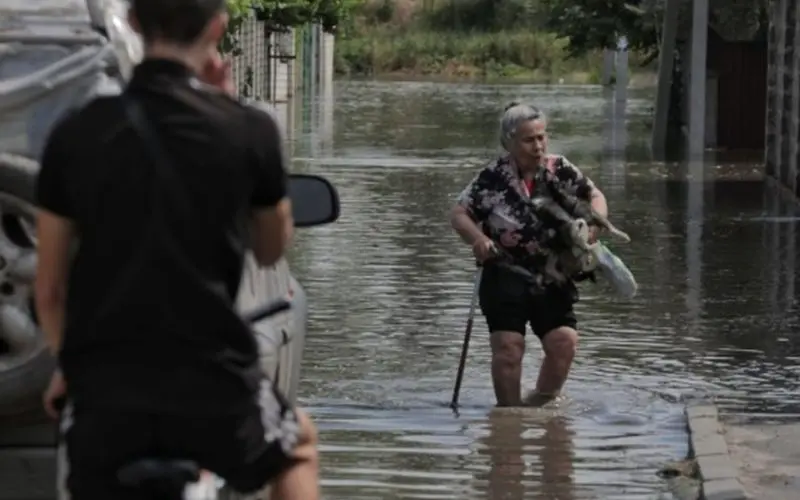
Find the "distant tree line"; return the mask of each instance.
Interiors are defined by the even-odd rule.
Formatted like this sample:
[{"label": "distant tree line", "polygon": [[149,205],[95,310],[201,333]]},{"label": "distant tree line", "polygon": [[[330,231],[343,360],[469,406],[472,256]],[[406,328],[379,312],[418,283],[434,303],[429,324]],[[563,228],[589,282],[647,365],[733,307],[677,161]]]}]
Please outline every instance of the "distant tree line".
[{"label": "distant tree line", "polygon": [[[644,61],[657,57],[661,39],[666,0],[541,0],[547,15],[546,28],[570,40],[568,49],[571,54],[581,54],[591,50],[616,47],[618,37],[625,35],[629,48],[651,56]],[[725,38],[729,37],[751,39],[759,33],[765,33],[768,23],[768,11],[771,0],[710,0],[709,23]],[[680,0],[680,18],[683,22],[679,26],[679,37],[688,38],[693,0]]]},{"label": "distant tree line", "polygon": [[[624,34],[630,49],[655,58],[659,49],[666,0],[422,0],[425,20],[431,29],[466,31],[500,31],[510,29],[546,30],[569,40],[568,52],[573,56],[582,55],[595,50],[616,47],[618,38]],[[710,22],[724,37],[727,32],[739,36],[742,32],[753,33],[766,30],[770,0],[710,0]],[[691,19],[692,0],[681,0],[681,19]],[[390,17],[395,0],[380,0],[384,5],[384,12]]]}]

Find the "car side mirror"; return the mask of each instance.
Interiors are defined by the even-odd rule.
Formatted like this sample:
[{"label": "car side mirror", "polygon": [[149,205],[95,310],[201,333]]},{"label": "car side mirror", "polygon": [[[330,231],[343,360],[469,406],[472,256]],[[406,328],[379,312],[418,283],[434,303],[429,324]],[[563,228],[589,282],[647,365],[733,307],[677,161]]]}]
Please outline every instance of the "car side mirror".
[{"label": "car side mirror", "polygon": [[288,185],[295,227],[308,227],[326,224],[337,220],[340,214],[340,206],[338,193],[333,185],[326,179],[320,176],[304,174],[290,174]]}]

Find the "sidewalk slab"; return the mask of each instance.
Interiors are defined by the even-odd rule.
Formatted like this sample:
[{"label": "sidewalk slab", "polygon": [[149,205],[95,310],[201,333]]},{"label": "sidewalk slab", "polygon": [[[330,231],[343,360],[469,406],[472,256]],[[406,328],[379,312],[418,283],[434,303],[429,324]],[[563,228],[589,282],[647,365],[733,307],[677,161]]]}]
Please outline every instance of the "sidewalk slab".
[{"label": "sidewalk slab", "polygon": [[[702,481],[701,499],[710,500],[749,500],[740,481],[738,468],[731,456],[729,448],[725,439],[723,427],[719,420],[719,412],[715,405],[708,403],[697,403],[686,407],[687,424],[689,432],[689,440],[690,454],[696,461],[700,477]],[[764,498],[758,500],[769,500]]]},{"label": "sidewalk slab", "polygon": [[754,500],[800,500],[800,422],[794,423],[748,425],[724,424],[724,436],[728,445],[731,459],[737,467],[740,482]]}]

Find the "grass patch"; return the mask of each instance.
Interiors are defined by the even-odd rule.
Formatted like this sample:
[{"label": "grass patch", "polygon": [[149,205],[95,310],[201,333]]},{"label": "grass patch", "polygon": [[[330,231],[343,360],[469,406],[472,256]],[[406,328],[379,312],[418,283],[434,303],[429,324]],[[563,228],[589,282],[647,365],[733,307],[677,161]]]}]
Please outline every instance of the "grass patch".
[{"label": "grass patch", "polygon": [[[548,13],[539,0],[510,0],[499,3],[493,0],[364,0],[338,32],[335,47],[335,69],[338,74],[356,77],[430,78],[518,81],[523,82],[593,84],[600,83],[603,57],[599,50],[571,59],[566,50],[568,41],[549,32],[544,27]],[[638,74],[652,72],[652,68],[640,70],[641,58],[632,52],[628,64]]]},{"label": "grass patch", "polygon": [[354,36],[338,38],[335,45],[335,67],[338,74],[350,76],[393,76],[401,75],[425,77],[435,76],[458,79],[513,80],[541,83],[560,83],[595,84],[601,81],[602,54],[591,53],[579,58],[568,58],[565,49],[567,41],[545,32],[505,31],[488,33],[436,32],[425,30],[398,32],[386,29],[371,29]]}]

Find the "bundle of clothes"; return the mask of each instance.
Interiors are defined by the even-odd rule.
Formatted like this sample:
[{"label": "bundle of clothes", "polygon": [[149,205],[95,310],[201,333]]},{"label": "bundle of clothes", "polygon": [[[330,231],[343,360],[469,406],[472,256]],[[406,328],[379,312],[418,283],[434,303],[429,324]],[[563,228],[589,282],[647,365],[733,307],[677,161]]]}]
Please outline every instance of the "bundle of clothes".
[{"label": "bundle of clothes", "polygon": [[[533,209],[545,228],[546,237],[539,242],[539,251],[544,254],[546,261],[543,278],[546,283],[563,284],[570,280],[577,282],[588,280],[596,282],[598,273],[609,282],[618,294],[626,298],[633,298],[638,290],[638,285],[632,273],[620,258],[615,255],[606,245],[599,241],[590,242],[590,226],[595,226],[626,243],[631,241],[630,237],[610,222],[608,218],[597,212],[591,205],[591,188],[584,185],[564,186],[548,168],[542,168],[536,177],[536,184],[546,186],[529,199]],[[515,264],[513,258],[496,245],[497,258],[493,262],[531,281],[533,285],[540,285],[534,276],[522,266]],[[541,286],[533,286],[539,291]]]},{"label": "bundle of clothes", "polygon": [[620,258],[615,255],[600,241],[590,242],[589,226],[595,226],[626,243],[631,241],[630,237],[611,223],[608,218],[597,212],[592,206],[590,189],[584,186],[573,189],[563,186],[549,169],[542,169],[539,179],[547,187],[530,200],[539,218],[549,229],[550,237],[541,243],[540,247],[548,257],[544,272],[552,281],[557,283],[576,278],[596,281],[596,272],[600,272],[619,294],[627,298],[634,297],[639,287],[631,272]]}]

